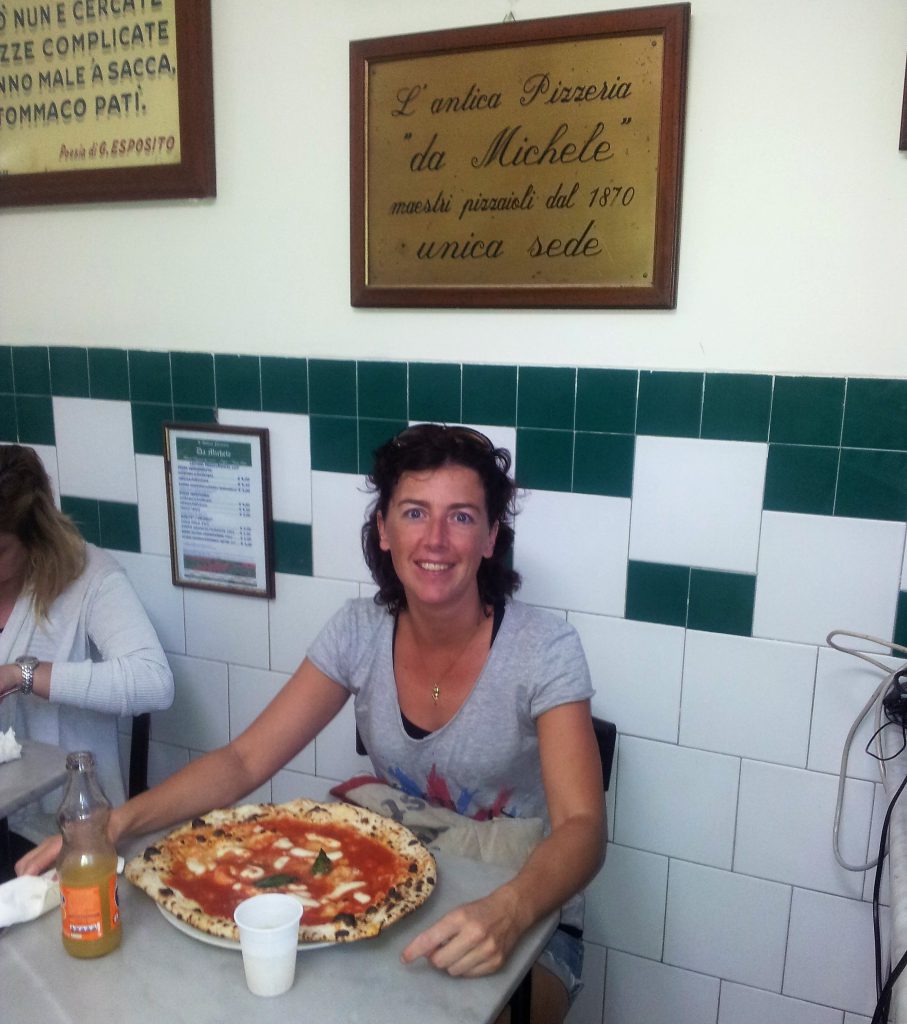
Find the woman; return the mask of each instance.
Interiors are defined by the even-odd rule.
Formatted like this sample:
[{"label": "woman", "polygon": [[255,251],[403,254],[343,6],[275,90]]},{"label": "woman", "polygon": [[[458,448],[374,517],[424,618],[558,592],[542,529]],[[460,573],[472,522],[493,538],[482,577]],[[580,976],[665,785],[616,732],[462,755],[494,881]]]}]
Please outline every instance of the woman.
[{"label": "woman", "polygon": [[[118,749],[118,717],[168,708],[173,700],[173,676],[152,626],[118,563],[110,555],[85,542],[72,522],[55,507],[48,475],[34,450],[17,445],[0,446],[0,694],[2,719],[13,723],[17,738],[27,737],[74,750],[93,750],[101,782],[111,802],[120,803],[125,799]],[[14,849],[23,849],[58,832],[55,814],[60,798],[57,792],[15,814],[10,821]]]},{"label": "woman", "polygon": [[[581,967],[581,891],[600,866],[604,842],[604,814],[599,760],[590,718],[588,671],[576,634],[563,620],[509,600],[520,579],[506,564],[512,544],[513,484],[507,474],[511,457],[474,430],[428,424],[407,429],[377,451],[371,482],[377,494],[362,534],[365,555],[380,590],[375,600],[351,600],[322,631],[297,672],[248,730],[226,747],[196,761],[153,790],[115,810],[111,826],[114,841],[164,827],[217,806],[227,806],[265,781],[317,735],[353,693],[357,724],[376,769],[386,781],[478,818],[502,814],[544,818],[550,829],[514,879],[485,898],[453,910],[418,936],[402,954],[406,963],[423,956],[452,975],[479,976],[499,969],[525,929],[559,906],[568,931],[558,930],[534,973],[533,1017],[548,1023],[564,1019]],[[52,858],[53,846],[20,864],[18,870],[38,870]]]}]

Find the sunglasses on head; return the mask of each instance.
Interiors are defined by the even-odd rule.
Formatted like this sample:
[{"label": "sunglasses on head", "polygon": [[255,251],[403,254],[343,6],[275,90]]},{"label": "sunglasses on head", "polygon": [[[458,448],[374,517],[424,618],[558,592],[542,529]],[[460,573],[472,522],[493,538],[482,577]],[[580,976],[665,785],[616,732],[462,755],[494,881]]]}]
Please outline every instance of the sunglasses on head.
[{"label": "sunglasses on head", "polygon": [[449,426],[441,424],[419,424],[405,429],[395,436],[392,443],[397,447],[405,447],[417,443],[421,443],[432,438],[448,437],[458,443],[469,445],[482,450],[495,451],[494,444],[488,437],[479,431],[465,426]]}]

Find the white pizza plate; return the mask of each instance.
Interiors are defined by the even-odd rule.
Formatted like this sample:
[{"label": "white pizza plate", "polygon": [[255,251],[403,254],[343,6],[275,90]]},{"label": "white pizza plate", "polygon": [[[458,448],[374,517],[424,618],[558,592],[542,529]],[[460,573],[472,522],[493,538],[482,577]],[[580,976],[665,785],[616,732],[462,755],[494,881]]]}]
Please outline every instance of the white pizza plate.
[{"label": "white pizza plate", "polygon": [[[186,935],[201,942],[222,948],[240,952],[240,942],[207,934],[193,927],[175,916],[158,905],[158,909],[168,923]],[[304,943],[300,942],[296,948],[301,951],[308,951],[334,945],[333,943],[325,942],[314,943],[310,942]]]}]

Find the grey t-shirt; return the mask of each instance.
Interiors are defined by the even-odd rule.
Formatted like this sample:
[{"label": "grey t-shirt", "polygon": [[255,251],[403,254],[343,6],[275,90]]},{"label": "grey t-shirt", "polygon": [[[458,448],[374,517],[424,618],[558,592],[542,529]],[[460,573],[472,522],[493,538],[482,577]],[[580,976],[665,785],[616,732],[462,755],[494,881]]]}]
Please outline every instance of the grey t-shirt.
[{"label": "grey t-shirt", "polygon": [[480,821],[500,815],[525,818],[538,817],[549,823],[542,780],[535,719],[558,705],[589,699],[593,694],[588,667],[578,636],[572,626],[552,614],[515,601],[508,601],[501,625],[479,678],[458,712],[445,726],[419,740],[404,731],[393,672],[393,617],[370,599],[350,600],[324,627],[307,654],[316,667],[353,693],[357,725],[378,776],[399,789]]}]

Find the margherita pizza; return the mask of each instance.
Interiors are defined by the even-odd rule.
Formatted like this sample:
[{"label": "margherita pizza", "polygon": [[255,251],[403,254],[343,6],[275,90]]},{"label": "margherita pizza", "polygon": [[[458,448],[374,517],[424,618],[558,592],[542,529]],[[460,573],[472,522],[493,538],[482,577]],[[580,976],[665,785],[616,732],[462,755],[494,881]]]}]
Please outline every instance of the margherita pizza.
[{"label": "margherita pizza", "polygon": [[371,937],[424,902],[432,891],[437,877],[434,857],[407,828],[374,812],[342,803],[324,803],[300,800],[284,804],[249,805],[211,812],[179,827],[126,864],[126,877],[153,898],[161,907],[189,925],[214,936],[239,940],[232,913],[243,899],[265,892],[286,892],[295,895],[305,907],[299,929],[301,942],[344,942]]}]

